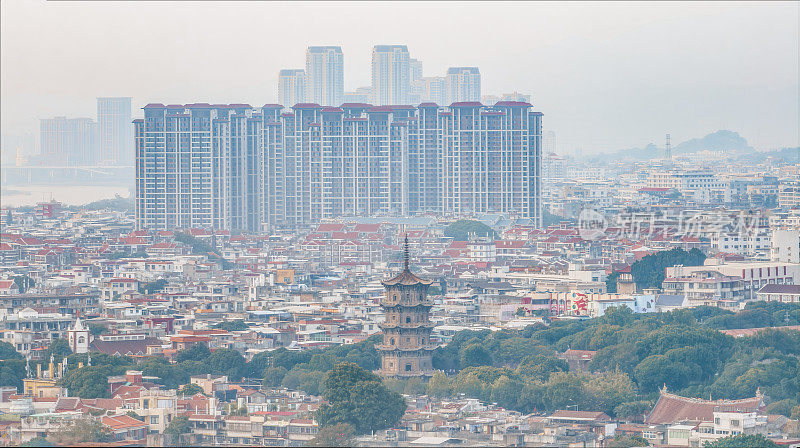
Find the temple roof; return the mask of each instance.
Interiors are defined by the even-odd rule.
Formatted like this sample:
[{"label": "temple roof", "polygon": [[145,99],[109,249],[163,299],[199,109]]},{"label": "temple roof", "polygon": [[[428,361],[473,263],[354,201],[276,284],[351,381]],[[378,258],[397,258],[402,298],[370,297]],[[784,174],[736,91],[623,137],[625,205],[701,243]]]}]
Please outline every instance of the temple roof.
[{"label": "temple roof", "polygon": [[703,421],[708,422],[713,421],[713,413],[716,408],[734,409],[738,412],[754,412],[763,406],[762,397],[758,391],[755,397],[737,400],[706,400],[698,398],[691,398],[683,397],[661,390],[659,399],[651,412],[644,421],[649,424],[669,424],[688,420],[693,421]]}]

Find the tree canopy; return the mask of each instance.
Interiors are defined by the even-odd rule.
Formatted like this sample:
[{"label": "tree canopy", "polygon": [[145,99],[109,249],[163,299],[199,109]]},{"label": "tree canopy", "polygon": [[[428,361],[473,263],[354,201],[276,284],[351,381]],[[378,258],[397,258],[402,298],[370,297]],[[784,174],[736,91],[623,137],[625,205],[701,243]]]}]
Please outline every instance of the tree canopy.
[{"label": "tree canopy", "polygon": [[493,238],[496,236],[496,232],[490,227],[479,221],[463,219],[450,224],[444,231],[444,235],[452,238],[457,241],[465,241],[469,240],[470,236],[476,236],[480,237],[487,236]]},{"label": "tree canopy", "polygon": [[322,428],[340,424],[350,424],[356,433],[363,434],[371,431],[389,428],[397,424],[405,413],[406,407],[405,401],[401,395],[388,389],[378,376],[366,370],[354,363],[338,363],[325,375],[323,396],[328,402],[320,407],[316,413],[316,418]]},{"label": "tree canopy", "polygon": [[680,248],[675,248],[667,251],[660,251],[642,258],[631,265],[631,273],[638,288],[660,288],[665,277],[665,268],[678,265],[691,266],[701,266],[705,260],[706,256],[703,252],[696,248],[692,249],[688,252]]},{"label": "tree canopy", "polygon": [[779,446],[760,434],[739,434],[741,435],[730,436],[718,439],[714,441],[706,442],[703,447],[710,448],[776,448]]}]

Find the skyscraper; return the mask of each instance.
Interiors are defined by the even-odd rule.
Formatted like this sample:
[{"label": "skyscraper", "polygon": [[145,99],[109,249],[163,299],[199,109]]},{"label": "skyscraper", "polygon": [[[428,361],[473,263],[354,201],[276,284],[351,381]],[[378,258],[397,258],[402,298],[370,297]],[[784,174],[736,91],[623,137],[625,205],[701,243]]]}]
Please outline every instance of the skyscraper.
[{"label": "skyscraper", "polygon": [[381,375],[391,377],[411,377],[432,375],[432,355],[437,345],[430,342],[430,335],[434,325],[429,316],[433,301],[427,297],[427,289],[434,281],[419,278],[410,271],[408,241],[406,236],[404,251],[404,270],[392,278],[382,282],[386,290],[380,304],[384,311],[385,321],[380,325],[383,330],[383,343],[375,347],[381,352]]},{"label": "skyscraper", "polygon": [[[327,106],[338,106],[343,102],[344,84],[343,52],[340,46],[309,46],[306,53],[306,101]],[[283,104],[288,107],[292,105]]]},{"label": "skyscraper", "polygon": [[480,73],[478,67],[450,67],[447,72],[445,79],[445,83],[447,104],[459,102],[479,102],[481,99],[481,82]]},{"label": "skyscraper", "polygon": [[374,105],[399,105],[408,104],[408,98],[410,91],[410,59],[407,45],[375,45],[372,51],[372,101]]},{"label": "skyscraper", "polygon": [[298,103],[306,103],[307,89],[306,75],[304,69],[286,69],[279,72],[278,89],[278,102],[286,107],[290,107]]},{"label": "skyscraper", "polygon": [[96,122],[89,118],[76,118],[57,117],[53,118],[40,120],[40,135],[41,153],[47,164],[88,165],[96,165],[98,161],[98,127]]},{"label": "skyscraper", "polygon": [[97,110],[99,130],[99,141],[100,163],[110,165],[132,165],[134,158],[132,132],[131,97],[106,97],[97,99]]}]

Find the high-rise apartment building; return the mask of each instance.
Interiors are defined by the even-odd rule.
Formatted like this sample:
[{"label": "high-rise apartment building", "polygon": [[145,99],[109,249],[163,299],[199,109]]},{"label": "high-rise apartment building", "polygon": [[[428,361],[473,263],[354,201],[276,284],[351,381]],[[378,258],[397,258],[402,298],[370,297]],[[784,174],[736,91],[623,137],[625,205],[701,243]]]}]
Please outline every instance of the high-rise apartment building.
[{"label": "high-rise apartment building", "polygon": [[382,216],[439,213],[450,215],[471,215],[483,213],[505,213],[532,219],[537,224],[541,224],[541,113],[533,112],[529,103],[501,102],[490,108],[476,103],[457,103],[445,108],[429,102],[414,106],[372,106],[360,103],[331,107],[301,102],[282,114],[279,104],[255,108],[245,105],[147,105],[144,120],[136,120],[137,223],[140,228],[163,229],[198,227],[253,231],[275,227],[291,227],[344,216]]},{"label": "high-rise apartment building", "polygon": [[[344,84],[344,74],[343,53],[340,46],[309,46],[306,53],[306,101],[328,106],[338,106],[343,102]],[[288,107],[292,104],[283,103]]]},{"label": "high-rise apartment building", "polygon": [[89,118],[76,118],[56,117],[54,118],[40,120],[40,136],[41,154],[47,164],[85,165],[96,165],[98,161],[98,127],[96,122]]},{"label": "high-rise apartment building", "polygon": [[441,77],[422,77],[416,81],[412,87],[412,104],[416,104],[430,102],[443,106],[450,105],[447,101],[445,86],[445,78]]},{"label": "high-rise apartment building", "polygon": [[445,84],[447,104],[458,102],[477,102],[481,101],[481,77],[478,67],[450,67],[445,77]]},{"label": "high-rise apartment building", "polygon": [[372,52],[372,102],[376,105],[401,105],[409,103],[408,96],[410,92],[410,59],[407,45],[375,45]]},{"label": "high-rise apartment building", "polygon": [[250,231],[260,231],[265,212],[262,188],[265,167],[261,142],[263,123],[277,121],[282,106],[270,105],[255,109],[245,104],[215,105],[200,103],[183,105],[148,104],[144,109],[144,119],[135,120],[136,180],[136,214],[138,227],[150,229],[202,228],[235,229]]},{"label": "high-rise apartment building", "polygon": [[371,99],[372,91],[371,87],[358,87],[355,91],[349,92],[344,92],[344,98],[343,103],[369,103]]},{"label": "high-rise apartment building", "polygon": [[279,72],[278,89],[278,97],[279,103],[290,107],[295,104],[306,102],[307,90],[307,86],[305,70],[301,69],[286,69]]},{"label": "high-rise apartment building", "polygon": [[413,85],[418,80],[423,77],[423,68],[422,61],[417,60],[413,58],[409,60],[409,83]]},{"label": "high-rise apartment building", "polygon": [[109,165],[132,165],[134,158],[132,132],[131,97],[103,97],[97,99],[97,111],[99,131],[99,150],[101,163]]}]

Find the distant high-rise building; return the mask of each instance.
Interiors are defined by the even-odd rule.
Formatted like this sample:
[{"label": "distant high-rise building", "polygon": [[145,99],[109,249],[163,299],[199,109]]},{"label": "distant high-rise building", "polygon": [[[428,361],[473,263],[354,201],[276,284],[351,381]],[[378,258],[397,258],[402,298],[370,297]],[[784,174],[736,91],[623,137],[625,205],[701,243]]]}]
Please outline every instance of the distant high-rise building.
[{"label": "distant high-rise building", "polygon": [[401,105],[409,103],[410,83],[410,59],[407,45],[375,45],[372,52],[372,104],[377,105]]},{"label": "distant high-rise building", "polygon": [[443,106],[448,104],[445,94],[445,79],[442,77],[423,77],[416,81],[412,88],[412,95],[416,99],[411,103],[416,104],[430,102]]},{"label": "distant high-rise building", "polygon": [[132,165],[134,158],[132,132],[131,97],[106,97],[97,99],[97,109],[99,132],[99,141],[100,163],[110,165]]},{"label": "distant high-rise building", "polygon": [[413,58],[409,60],[409,83],[413,85],[416,81],[423,77],[423,68],[422,61],[417,60]]},{"label": "distant high-rise building", "polygon": [[278,89],[278,103],[286,107],[290,107],[298,103],[306,103],[307,89],[306,75],[304,69],[286,69],[279,72]]},{"label": "distant high-rise building", "polygon": [[355,91],[351,92],[344,92],[344,98],[343,103],[369,103],[371,100],[371,87],[358,87]]},{"label": "distant high-rise building", "polygon": [[[309,46],[306,53],[306,101],[327,106],[338,106],[343,102],[344,86],[344,72],[343,53],[340,46]],[[287,108],[292,105],[284,104]]]},{"label": "distant high-rise building", "polygon": [[448,104],[459,102],[479,102],[481,99],[481,79],[478,67],[450,67],[447,72],[445,79],[445,84],[447,100]]},{"label": "distant high-rise building", "polygon": [[509,101],[526,102],[530,103],[531,99],[531,95],[526,95],[515,91],[515,92],[499,95],[482,95],[480,100],[483,105],[491,106],[498,102],[503,101]]},{"label": "distant high-rise building", "polygon": [[98,127],[96,122],[89,118],[76,118],[56,117],[54,118],[40,120],[40,134],[41,154],[47,164],[85,165],[98,165]]},{"label": "distant high-rise building", "polygon": [[491,106],[498,102],[502,100],[500,96],[494,95],[482,95],[481,98],[481,102],[482,104],[487,106]]},{"label": "distant high-rise building", "polygon": [[501,95],[501,101],[511,101],[526,102],[531,103],[531,95],[527,95],[514,91],[514,92]]}]

